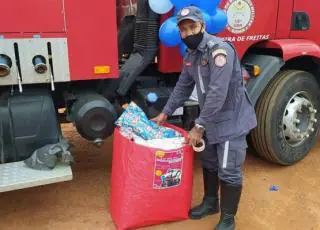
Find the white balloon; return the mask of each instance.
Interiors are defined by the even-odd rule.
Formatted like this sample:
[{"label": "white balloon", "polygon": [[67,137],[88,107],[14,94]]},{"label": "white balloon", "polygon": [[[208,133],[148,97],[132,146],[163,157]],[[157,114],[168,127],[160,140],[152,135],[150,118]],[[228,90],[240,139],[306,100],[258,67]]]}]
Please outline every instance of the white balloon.
[{"label": "white balloon", "polygon": [[156,13],[161,14],[165,14],[169,12],[173,7],[173,5],[170,0],[149,0],[149,5],[152,10]]}]

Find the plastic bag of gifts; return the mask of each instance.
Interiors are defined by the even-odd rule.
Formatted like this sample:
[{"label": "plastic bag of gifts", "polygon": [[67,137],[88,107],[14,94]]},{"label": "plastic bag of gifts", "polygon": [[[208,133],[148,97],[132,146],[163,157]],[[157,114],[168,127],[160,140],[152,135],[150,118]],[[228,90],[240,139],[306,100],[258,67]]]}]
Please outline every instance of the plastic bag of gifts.
[{"label": "plastic bag of gifts", "polygon": [[127,138],[132,140],[136,143],[145,146],[153,148],[161,148],[167,150],[179,148],[183,146],[185,139],[182,134],[175,130],[167,127],[161,126],[150,120],[148,118],[141,108],[133,102],[131,102],[116,122],[115,124],[119,127],[121,134]]},{"label": "plastic bag of gifts", "polygon": [[[170,124],[163,124],[166,128],[154,126],[134,104],[131,104],[123,115],[118,123],[122,125],[126,124],[127,127],[116,127],[114,132],[113,141],[112,167],[109,202],[109,208],[110,214],[117,230],[137,229],[144,227],[177,221],[186,220],[190,217],[188,215],[192,202],[192,192],[194,156],[192,147],[189,145],[185,145],[180,148],[174,146],[181,135],[186,138],[188,137],[188,132],[180,128]],[[146,134],[142,127],[152,127],[150,134]],[[168,136],[172,138],[152,139],[150,138]],[[136,122],[131,124],[132,119],[137,119],[142,123]],[[141,128],[145,139],[137,134],[141,134]],[[170,202],[170,206],[168,210],[168,202]]]}]

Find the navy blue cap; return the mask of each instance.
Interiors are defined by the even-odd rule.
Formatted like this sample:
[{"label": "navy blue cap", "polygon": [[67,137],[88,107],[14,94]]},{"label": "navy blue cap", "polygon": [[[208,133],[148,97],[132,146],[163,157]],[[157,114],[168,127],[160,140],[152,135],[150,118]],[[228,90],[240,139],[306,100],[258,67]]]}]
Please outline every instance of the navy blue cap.
[{"label": "navy blue cap", "polygon": [[180,10],[177,15],[177,21],[178,25],[181,21],[188,19],[197,22],[202,22],[204,21],[203,16],[200,9],[198,7],[192,6],[187,6],[189,7],[185,7]]}]

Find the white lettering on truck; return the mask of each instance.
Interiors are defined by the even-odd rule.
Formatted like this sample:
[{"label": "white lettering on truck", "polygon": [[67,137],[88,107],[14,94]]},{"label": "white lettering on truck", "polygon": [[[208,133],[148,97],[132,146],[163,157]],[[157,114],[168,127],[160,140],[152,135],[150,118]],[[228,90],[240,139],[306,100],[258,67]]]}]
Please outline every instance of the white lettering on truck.
[{"label": "white lettering on truck", "polygon": [[244,36],[222,37],[225,41],[234,42],[238,42],[253,41],[268,40],[270,37],[270,35],[268,34],[264,35],[252,35]]}]

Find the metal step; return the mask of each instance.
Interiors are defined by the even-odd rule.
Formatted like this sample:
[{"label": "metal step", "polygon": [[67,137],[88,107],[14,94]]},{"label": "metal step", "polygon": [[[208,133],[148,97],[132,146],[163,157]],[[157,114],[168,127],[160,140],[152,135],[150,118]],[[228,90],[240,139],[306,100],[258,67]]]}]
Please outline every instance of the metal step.
[{"label": "metal step", "polygon": [[53,170],[49,171],[36,170],[29,168],[25,165],[23,161],[20,162],[0,164],[0,192],[4,192],[33,187],[67,181],[69,181],[73,179],[72,171],[71,166],[63,164],[58,164]]}]

